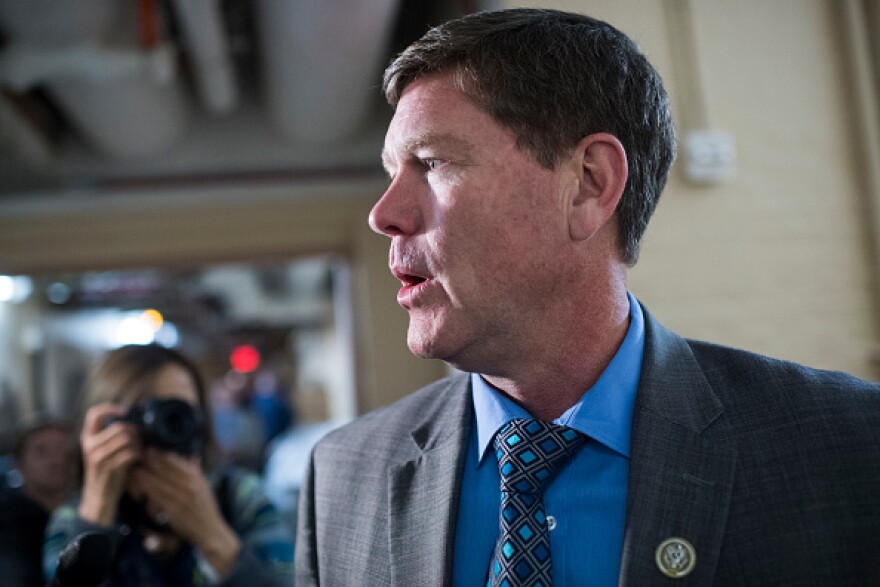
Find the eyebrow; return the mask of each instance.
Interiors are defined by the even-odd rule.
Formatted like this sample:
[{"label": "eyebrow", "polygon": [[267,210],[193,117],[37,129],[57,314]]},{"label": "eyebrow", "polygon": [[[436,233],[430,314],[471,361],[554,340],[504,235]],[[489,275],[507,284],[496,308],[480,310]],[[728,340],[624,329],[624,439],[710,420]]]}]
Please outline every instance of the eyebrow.
[{"label": "eyebrow", "polygon": [[[412,153],[422,148],[429,147],[441,147],[450,148],[458,151],[465,157],[470,154],[473,149],[472,145],[465,140],[449,134],[440,134],[428,132],[406,141],[403,145],[403,151],[407,153]],[[389,161],[390,157],[387,150],[383,148],[381,156],[382,163],[386,170],[390,167]]]}]

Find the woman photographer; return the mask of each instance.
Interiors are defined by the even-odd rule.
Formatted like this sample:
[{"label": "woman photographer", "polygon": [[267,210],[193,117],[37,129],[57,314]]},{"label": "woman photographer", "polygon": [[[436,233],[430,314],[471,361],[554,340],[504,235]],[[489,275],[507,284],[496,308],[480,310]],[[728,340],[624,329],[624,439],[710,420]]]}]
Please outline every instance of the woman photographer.
[{"label": "woman photographer", "polygon": [[[43,555],[47,578],[55,576],[60,555],[68,545],[86,532],[100,532],[109,536],[114,546],[106,583],[110,586],[218,585],[257,587],[292,583],[293,545],[286,526],[263,492],[258,477],[238,469],[210,470],[213,443],[207,394],[198,373],[190,361],[175,351],[156,345],[129,345],[110,352],[92,377],[87,390],[87,406],[80,437],[84,472],[81,496],[57,510],[47,528]],[[76,569],[61,568],[57,575],[76,576]],[[93,564],[79,556],[70,564]]]}]

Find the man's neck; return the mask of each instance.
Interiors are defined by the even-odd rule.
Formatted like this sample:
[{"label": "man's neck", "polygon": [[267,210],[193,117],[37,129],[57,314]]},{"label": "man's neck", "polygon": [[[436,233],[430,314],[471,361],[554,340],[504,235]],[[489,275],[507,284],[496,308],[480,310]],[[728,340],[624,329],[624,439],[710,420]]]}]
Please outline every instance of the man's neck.
[{"label": "man's neck", "polygon": [[624,289],[622,295],[607,298],[606,303],[592,306],[601,310],[579,320],[573,319],[563,336],[553,337],[543,341],[530,357],[501,374],[484,373],[484,377],[490,384],[520,405],[536,418],[545,421],[550,421],[558,417],[580,400],[583,394],[595,384],[615,355],[627,333],[630,313],[628,298]]}]

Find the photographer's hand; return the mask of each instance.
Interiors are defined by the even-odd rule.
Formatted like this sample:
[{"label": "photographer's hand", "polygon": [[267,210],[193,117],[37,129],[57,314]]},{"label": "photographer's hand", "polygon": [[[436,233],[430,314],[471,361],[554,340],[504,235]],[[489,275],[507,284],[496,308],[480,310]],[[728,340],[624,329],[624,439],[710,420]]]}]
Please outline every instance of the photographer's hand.
[{"label": "photographer's hand", "polygon": [[113,524],[119,501],[125,485],[128,470],[141,456],[140,438],[137,432],[131,425],[118,421],[105,426],[105,422],[109,417],[125,415],[125,408],[113,404],[105,403],[93,406],[87,411],[80,439],[83,455],[84,477],[81,502],[79,508],[80,517],[90,522],[108,527]]},{"label": "photographer's hand", "polygon": [[232,570],[241,548],[240,539],[224,520],[210,484],[204,475],[197,458],[187,459],[173,453],[154,450],[147,450],[143,464],[132,473],[136,482],[148,498],[148,510],[154,515],[162,512],[170,527],[179,535],[193,544],[222,578]]}]

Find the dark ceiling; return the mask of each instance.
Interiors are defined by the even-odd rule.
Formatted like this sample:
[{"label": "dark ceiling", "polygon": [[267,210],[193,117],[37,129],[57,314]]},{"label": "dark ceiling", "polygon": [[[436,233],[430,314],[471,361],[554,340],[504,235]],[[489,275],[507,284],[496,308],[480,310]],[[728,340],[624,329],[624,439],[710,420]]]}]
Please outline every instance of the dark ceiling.
[{"label": "dark ceiling", "polygon": [[143,189],[214,184],[227,181],[371,176],[380,173],[378,155],[389,112],[378,91],[381,70],[391,57],[433,25],[465,12],[487,7],[491,2],[452,0],[381,0],[342,2],[306,2],[277,0],[0,0],[0,171],[0,196],[45,195],[73,189],[103,190],[131,186]]}]

